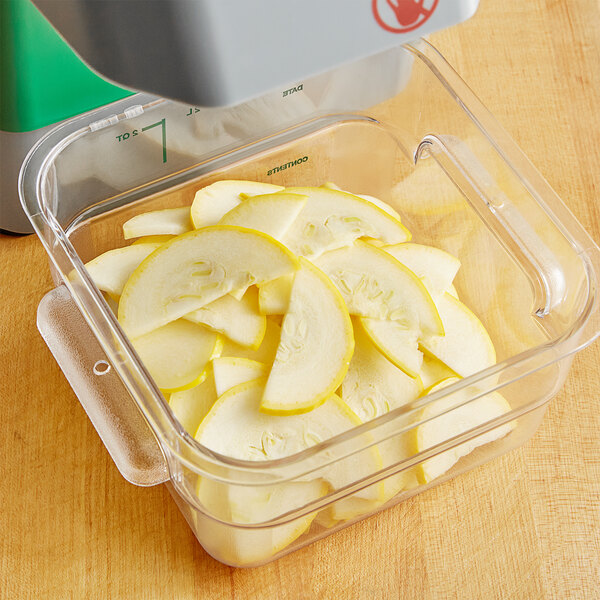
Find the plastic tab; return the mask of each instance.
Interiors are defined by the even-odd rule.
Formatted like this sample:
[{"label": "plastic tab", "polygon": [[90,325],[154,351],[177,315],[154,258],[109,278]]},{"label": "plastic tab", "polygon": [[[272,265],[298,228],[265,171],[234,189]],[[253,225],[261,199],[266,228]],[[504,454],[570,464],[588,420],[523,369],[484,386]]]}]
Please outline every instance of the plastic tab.
[{"label": "plastic tab", "polygon": [[120,472],[128,482],[141,486],[151,486],[169,480],[169,473],[164,454],[151,429],[89,328],[66,287],[62,285],[45,295],[38,307],[37,324],[39,331],[66,377]]}]

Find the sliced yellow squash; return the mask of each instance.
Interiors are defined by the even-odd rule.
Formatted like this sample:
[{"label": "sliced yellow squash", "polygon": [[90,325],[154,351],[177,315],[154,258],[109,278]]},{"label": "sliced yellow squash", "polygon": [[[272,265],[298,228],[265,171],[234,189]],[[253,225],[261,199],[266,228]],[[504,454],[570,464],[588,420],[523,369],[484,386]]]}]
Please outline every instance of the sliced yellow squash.
[{"label": "sliced yellow squash", "polygon": [[354,319],[355,350],[346,376],[341,387],[341,397],[363,422],[371,420],[392,410],[415,400],[423,392],[420,380],[410,377],[394,365],[379,352],[366,333],[361,323]]},{"label": "sliced yellow squash", "polygon": [[166,392],[181,390],[199,384],[206,375],[205,370],[209,362],[214,356],[218,343],[218,334],[202,326],[181,319],[169,323],[142,336],[132,339],[132,343],[139,356],[160,389]]},{"label": "sliced yellow squash", "polygon": [[150,235],[141,237],[132,242],[132,245],[137,245],[147,243],[153,243],[162,244],[172,239],[175,235],[164,234],[166,235]]},{"label": "sliced yellow squash", "polygon": [[176,417],[186,431],[192,436],[194,436],[200,424],[213,405],[217,401],[217,396],[213,374],[208,366],[206,376],[200,384],[188,389],[171,393],[168,402]]},{"label": "sliced yellow squash", "polygon": [[[468,401],[468,392],[463,389],[447,397],[443,397],[425,407],[418,416],[419,420],[424,422],[413,430],[415,449],[419,452],[429,449],[458,435],[494,419],[510,411],[511,407],[503,396],[496,391],[459,406]],[[417,473],[421,483],[427,483],[448,471],[459,459],[473,451],[477,447],[498,439],[509,433],[515,426],[510,422],[488,432],[479,435],[455,447],[441,453],[419,464]],[[430,393],[434,393],[456,382],[459,378],[450,378],[435,386]]]},{"label": "sliced yellow squash", "polygon": [[[203,477],[198,487],[198,496],[205,509],[217,518],[229,522],[244,524],[260,524],[300,507],[326,494],[328,489],[327,484],[320,480],[304,482],[294,482],[257,488],[225,485]],[[244,528],[222,523],[202,516],[197,526],[200,530],[202,542],[210,554],[222,562],[237,566],[248,566],[263,562],[288,546],[309,529],[316,513],[310,513],[282,525],[260,528]]]},{"label": "sliced yellow squash", "polygon": [[283,190],[281,186],[251,181],[237,180],[221,180],[205,187],[196,192],[191,208],[191,217],[193,225],[196,229],[217,224],[225,214],[237,206],[241,201],[240,194],[256,195],[272,193]]},{"label": "sliced yellow squash", "polygon": [[262,195],[253,196],[244,201],[223,216],[218,223],[222,225],[230,225],[243,227],[263,232],[280,241],[284,236],[303,208],[306,203],[306,196],[282,192],[276,192]]},{"label": "sliced yellow squash", "polygon": [[[358,194],[354,193],[355,196],[357,196],[373,204],[395,218],[401,221],[401,218],[397,211],[394,210],[389,204],[382,200],[378,198],[371,195],[363,194]],[[326,182],[320,187],[331,189],[348,193],[353,193],[343,189],[338,186],[332,182]]]},{"label": "sliced yellow squash", "polygon": [[[415,400],[422,391],[420,380],[411,378],[391,363],[379,352],[371,341],[360,323],[355,322],[355,335],[356,343],[354,355],[341,389],[342,398],[359,417],[363,421],[368,421]],[[407,430],[377,445],[385,467],[395,464],[411,456],[413,452],[409,427],[416,418],[409,414],[404,417],[397,417],[394,423],[394,431],[400,431],[404,426]],[[386,501],[401,491],[414,486],[416,482],[414,468],[389,477],[383,482],[384,488],[383,501]]]},{"label": "sliced yellow squash", "polygon": [[127,281],[131,275],[144,259],[162,245],[158,243],[146,243],[144,244],[134,245],[107,251],[85,264],[85,266],[94,282],[99,289],[108,293],[115,297],[120,296]]},{"label": "sliced yellow squash", "polygon": [[452,283],[461,264],[457,258],[440,249],[430,246],[410,242],[400,244],[384,246],[383,249],[417,275],[431,294],[436,295],[450,290]]},{"label": "sliced yellow squash", "polygon": [[[196,432],[197,441],[213,451],[234,458],[255,461],[276,459],[292,455],[356,426],[361,422],[342,400],[334,395],[312,411],[302,414],[282,416],[267,414],[259,410],[260,402],[264,389],[265,379],[259,379],[233,387],[219,398]],[[333,489],[338,489],[375,472],[381,468],[381,457],[375,448],[368,449],[334,462],[330,466],[318,470],[316,476],[329,482]],[[370,500],[380,500],[383,486],[371,486],[358,494]]]},{"label": "sliced yellow squash", "polygon": [[215,226],[193,231],[177,237],[161,246],[136,269],[124,287],[119,306],[119,320],[129,337],[137,337],[202,307],[223,296],[232,290],[273,279],[294,271],[297,267],[297,259],[284,246],[265,234],[237,227]]},{"label": "sliced yellow squash", "polygon": [[456,377],[456,373],[442,362],[438,359],[428,353],[424,353],[422,363],[418,373],[424,388],[424,392],[428,393],[433,386],[448,378]]},{"label": "sliced yellow squash", "polygon": [[297,187],[299,188],[286,188],[286,192],[305,195],[308,199],[305,206],[284,237],[284,243],[298,255],[314,258],[327,251],[348,245],[358,238],[366,236],[381,239],[389,244],[402,242],[410,240],[410,233],[398,220],[371,203],[354,195],[339,191],[323,188]]},{"label": "sliced yellow squash", "polygon": [[240,345],[256,349],[262,342],[266,329],[266,317],[258,312],[258,292],[255,287],[250,287],[239,302],[229,293],[197,310],[187,314],[184,318],[193,322],[202,324],[224,335],[230,340]]},{"label": "sliced yellow squash", "polygon": [[259,292],[258,303],[259,301],[259,310],[261,314],[270,315],[281,315],[286,313],[288,309],[290,296],[294,277],[294,274],[289,274],[265,283],[258,286]]},{"label": "sliced yellow squash", "polygon": [[246,358],[221,356],[214,359],[212,365],[214,376],[214,383],[217,395],[219,397],[232,388],[242,383],[267,376],[269,368],[266,364]]},{"label": "sliced yellow squash", "polygon": [[461,302],[446,292],[435,301],[444,325],[445,336],[432,336],[421,339],[421,344],[424,349],[462,377],[468,376],[496,363],[496,355],[494,347],[489,335],[482,324],[472,311]]},{"label": "sliced yellow squash", "polygon": [[316,259],[315,264],[330,277],[343,296],[351,314],[358,316],[399,321],[405,328],[418,330],[421,335],[443,335],[444,331],[435,303],[423,284],[416,275],[386,252],[368,243],[357,241],[352,246],[328,252]]},{"label": "sliced yellow squash", "polygon": [[418,340],[421,332],[412,328],[407,328],[403,323],[396,321],[365,318],[361,318],[362,325],[372,341],[381,353],[396,366],[401,369],[408,375],[414,378],[419,377],[421,367],[423,360],[423,354],[418,347]]},{"label": "sliced yellow squash", "polygon": [[261,410],[276,414],[286,414],[304,412],[325,401],[340,385],[347,371],[354,347],[352,324],[342,296],[328,278],[308,261],[300,258],[301,268],[296,272],[290,298],[289,307],[283,320],[281,337],[276,356],[265,387]]},{"label": "sliced yellow squash", "polygon": [[143,236],[166,235],[179,235],[191,230],[193,228],[190,216],[190,206],[167,209],[146,212],[135,216],[124,223],[123,228],[124,238],[129,239]]},{"label": "sliced yellow squash", "polygon": [[281,331],[280,325],[267,316],[265,334],[261,343],[257,349],[242,346],[226,339],[221,354],[222,357],[233,357],[244,358],[256,361],[265,364],[270,368],[274,361],[280,339]]}]

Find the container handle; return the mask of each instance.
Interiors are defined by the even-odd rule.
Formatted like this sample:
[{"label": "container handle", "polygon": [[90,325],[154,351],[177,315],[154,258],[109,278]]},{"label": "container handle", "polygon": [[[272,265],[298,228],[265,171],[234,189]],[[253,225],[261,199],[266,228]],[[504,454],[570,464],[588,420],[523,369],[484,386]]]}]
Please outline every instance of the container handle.
[{"label": "container handle", "polygon": [[170,478],[165,456],[155,436],[136,403],[111,364],[65,286],[61,285],[45,295],[38,306],[37,327],[99,435],[122,476],[131,483],[141,486],[149,486],[165,482]]},{"label": "container handle", "polygon": [[568,290],[560,262],[550,246],[541,238],[497,183],[496,178],[492,176],[465,142],[453,136],[447,135],[426,135],[420,143],[416,153],[417,160],[425,151],[433,156],[440,166],[463,192],[473,207],[522,269],[531,282],[534,294],[534,314],[539,317],[547,317],[556,306],[563,302]]}]

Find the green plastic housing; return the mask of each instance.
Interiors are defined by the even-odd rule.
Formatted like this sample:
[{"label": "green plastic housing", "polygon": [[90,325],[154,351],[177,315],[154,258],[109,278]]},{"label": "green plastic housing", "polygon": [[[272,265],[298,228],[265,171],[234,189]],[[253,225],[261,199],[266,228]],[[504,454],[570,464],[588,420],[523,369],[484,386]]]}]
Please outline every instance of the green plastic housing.
[{"label": "green plastic housing", "polygon": [[3,0],[0,4],[0,38],[1,42],[0,63],[0,130],[7,132],[25,132],[38,129],[126,97],[134,93],[109,83],[88,68],[29,0]]}]

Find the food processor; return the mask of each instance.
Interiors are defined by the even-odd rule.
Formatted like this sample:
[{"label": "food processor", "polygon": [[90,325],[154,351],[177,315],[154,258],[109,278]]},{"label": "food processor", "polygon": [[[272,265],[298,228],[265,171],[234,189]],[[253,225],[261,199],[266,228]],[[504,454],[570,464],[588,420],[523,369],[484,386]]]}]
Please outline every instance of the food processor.
[{"label": "food processor", "polygon": [[[515,144],[438,52],[420,36],[464,20],[475,12],[478,2],[439,0],[305,0],[301,2],[212,0],[149,3],[35,0],[35,4],[86,62],[119,85],[143,91],[67,118],[42,136],[28,154],[19,175],[19,196],[24,210],[48,255],[55,287],[41,300],[36,320],[40,331],[125,480],[144,487],[165,482],[199,542],[216,559],[233,566],[258,566],[313,542],[524,444],[535,432],[552,398],[565,381],[574,354],[596,339],[600,331],[599,304],[600,249]],[[377,197],[396,210],[417,241],[452,253],[462,264],[455,283],[458,296],[476,313],[496,346],[497,363],[287,457],[257,461],[236,459],[205,448],[181,426],[84,264],[123,243],[123,223],[146,211],[189,206],[198,190],[223,179],[256,181],[286,187],[334,183],[342,189]],[[511,409],[418,451],[410,442],[422,425],[491,394],[500,394]],[[453,451],[461,458],[441,475],[428,481],[418,477],[424,463]],[[241,520],[225,509],[224,497],[270,509]],[[339,485],[311,489],[332,468],[347,475]],[[377,503],[363,501],[382,485],[394,491]],[[374,447],[406,450],[385,453],[377,466],[371,461]]]},{"label": "food processor", "polygon": [[302,79],[468,19],[477,10],[478,0],[443,1],[383,0],[346,2],[341,0],[282,3],[272,0],[246,2],[203,0],[155,0],[143,4],[125,1],[107,2],[92,0],[10,0],[1,4],[3,53],[0,73],[4,95],[0,115],[0,147],[3,160],[0,181],[0,231],[19,233],[32,232],[28,221],[19,206],[16,184],[21,163],[33,144],[61,121],[131,95],[133,90],[149,92],[196,107],[235,105],[280,87],[283,98],[302,90]]},{"label": "food processor", "polygon": [[0,87],[2,91],[0,106],[0,154],[2,158],[0,169],[0,231],[7,233],[29,233],[33,231],[19,204],[17,187],[18,173],[24,158],[35,142],[64,120],[130,95],[130,91],[115,86],[93,72],[83,63],[29,0],[12,0],[0,3],[0,37],[2,44],[0,59]]}]

